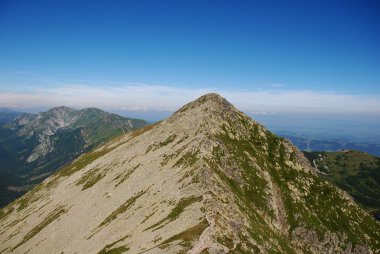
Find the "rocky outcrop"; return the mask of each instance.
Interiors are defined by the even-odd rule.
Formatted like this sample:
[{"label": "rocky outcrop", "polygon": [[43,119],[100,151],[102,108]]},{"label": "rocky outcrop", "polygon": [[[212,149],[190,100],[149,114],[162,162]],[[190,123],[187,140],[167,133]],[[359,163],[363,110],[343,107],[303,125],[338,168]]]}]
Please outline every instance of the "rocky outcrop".
[{"label": "rocky outcrop", "polygon": [[[73,129],[93,127],[93,125],[101,126],[105,126],[110,129],[124,133],[148,124],[142,120],[126,118],[113,114],[94,108],[89,108],[81,110],[76,110],[62,106],[60,107],[55,107],[48,111],[39,113],[35,115],[31,114],[24,114],[18,117],[11,122],[11,125],[13,129],[17,130],[17,135],[25,139],[29,139],[36,135],[38,142],[26,160],[29,163],[43,157],[57,149],[52,141],[53,137],[60,131]],[[96,143],[91,140],[95,135],[88,135],[84,136],[85,142],[89,144]],[[107,133],[103,135],[107,138]]]}]

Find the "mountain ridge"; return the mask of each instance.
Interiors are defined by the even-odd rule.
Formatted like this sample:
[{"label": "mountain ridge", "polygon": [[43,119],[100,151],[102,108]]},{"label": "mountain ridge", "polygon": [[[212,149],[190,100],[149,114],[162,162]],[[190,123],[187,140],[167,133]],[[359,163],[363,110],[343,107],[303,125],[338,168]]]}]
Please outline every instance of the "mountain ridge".
[{"label": "mountain ridge", "polygon": [[350,199],[346,193],[319,179],[305,157],[288,141],[274,135],[238,110],[217,94],[203,96],[179,109],[170,118],[125,135],[79,158],[72,164],[60,170],[26,195],[1,211],[0,251],[28,252],[33,253],[57,251],[66,252],[106,253],[113,251],[117,253],[322,253],[378,253],[380,225]]},{"label": "mountain ridge", "polygon": [[16,111],[5,108],[0,108],[0,125],[4,124],[8,122],[14,118],[22,114],[21,112]]}]

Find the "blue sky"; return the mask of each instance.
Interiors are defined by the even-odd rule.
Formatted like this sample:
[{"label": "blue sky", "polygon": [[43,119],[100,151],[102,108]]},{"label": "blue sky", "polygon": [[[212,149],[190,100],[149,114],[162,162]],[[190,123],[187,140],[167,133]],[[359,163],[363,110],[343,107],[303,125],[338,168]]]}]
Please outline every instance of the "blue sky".
[{"label": "blue sky", "polygon": [[380,1],[377,1],[227,1],[95,1],[56,1],[0,0],[0,106],[14,108],[39,108],[63,105],[78,107],[94,106],[115,111],[171,111],[206,92],[219,92],[245,111],[254,114],[305,114],[374,115],[380,116]]}]

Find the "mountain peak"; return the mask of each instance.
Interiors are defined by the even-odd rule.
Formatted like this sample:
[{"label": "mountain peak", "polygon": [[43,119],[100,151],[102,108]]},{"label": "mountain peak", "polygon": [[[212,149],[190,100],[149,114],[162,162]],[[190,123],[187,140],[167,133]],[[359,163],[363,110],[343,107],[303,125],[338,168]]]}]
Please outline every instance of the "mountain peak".
[{"label": "mountain peak", "polygon": [[231,103],[221,96],[215,93],[210,93],[205,95],[204,95],[193,101],[185,105],[173,114],[172,119],[177,119],[178,117],[182,117],[188,116],[190,121],[203,121],[206,119],[224,119],[231,118],[235,119],[241,112],[234,107]]},{"label": "mountain peak", "polygon": [[204,95],[182,107],[179,111],[188,109],[189,108],[195,108],[202,105],[206,105],[213,109],[220,109],[228,107],[230,107],[234,108],[235,107],[224,98],[218,94],[214,93],[210,93],[205,95]]},{"label": "mountain peak", "polygon": [[70,111],[74,111],[74,109],[66,106],[56,106],[58,107],[54,107],[50,109],[51,111],[60,110]]},{"label": "mountain peak", "polygon": [[216,94],[207,94],[184,106],[168,119],[126,135],[87,154],[58,172],[28,194],[0,212],[0,227],[7,227],[0,235],[0,252],[7,251],[41,253],[51,250],[68,253],[103,253],[107,252],[154,253],[317,253],[371,253],[379,249],[380,225],[354,203],[346,194],[315,176],[309,164],[302,162],[307,159],[289,142],[276,136],[238,110],[222,97]]},{"label": "mountain peak", "polygon": [[207,94],[206,94],[198,98],[197,100],[204,101],[210,100],[215,101],[222,101],[227,99],[224,98],[220,95],[216,93],[209,93]]},{"label": "mountain peak", "polygon": [[74,109],[69,107],[63,106],[58,106],[53,108],[52,108],[49,110],[45,112],[41,112],[40,114],[52,113],[55,114],[69,114],[77,110]]}]

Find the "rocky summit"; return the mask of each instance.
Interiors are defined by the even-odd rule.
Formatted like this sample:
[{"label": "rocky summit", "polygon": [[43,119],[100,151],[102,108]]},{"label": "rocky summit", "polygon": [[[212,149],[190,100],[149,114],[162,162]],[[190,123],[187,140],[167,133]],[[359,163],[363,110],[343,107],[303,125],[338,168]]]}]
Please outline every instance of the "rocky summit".
[{"label": "rocky summit", "polygon": [[25,195],[0,211],[0,253],[188,253],[192,254],[205,253],[380,253],[380,224],[357,205],[348,194],[319,178],[303,154],[288,141],[276,136],[238,110],[219,95],[208,94],[186,105],[165,120],[124,135],[79,158],[71,164],[58,171]]}]

